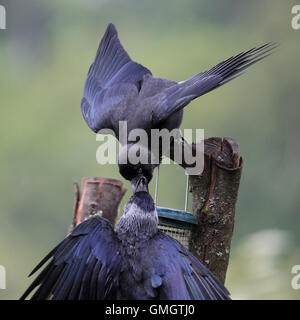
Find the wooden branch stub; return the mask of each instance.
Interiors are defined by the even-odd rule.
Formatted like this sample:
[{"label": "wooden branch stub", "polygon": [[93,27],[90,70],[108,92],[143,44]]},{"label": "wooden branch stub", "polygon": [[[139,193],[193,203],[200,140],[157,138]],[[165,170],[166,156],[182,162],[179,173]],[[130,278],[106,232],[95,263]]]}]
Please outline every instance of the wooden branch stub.
[{"label": "wooden branch stub", "polygon": [[239,146],[236,140],[226,136],[226,138],[210,138],[205,140],[204,145],[205,157],[204,170],[202,174],[198,176],[190,176],[190,186],[193,197],[193,214],[197,216],[198,221],[198,225],[193,228],[190,244],[190,249],[220,280],[224,282],[229,261],[232,233],[233,235],[235,209],[242,169],[242,159],[239,155]]},{"label": "wooden branch stub", "polygon": [[[189,247],[190,251],[194,253],[202,263],[206,265],[221,281],[225,281],[229,258],[234,225],[235,208],[243,164],[243,160],[239,154],[239,145],[237,141],[230,137],[221,138],[219,137],[214,137],[204,140],[204,168],[202,173],[198,175],[190,175],[189,178],[190,191],[193,197],[193,214],[197,217],[198,225],[193,227]],[[171,146],[170,159],[174,161],[177,148],[184,154],[184,150],[190,160],[192,156],[196,156],[196,144],[192,143],[189,147],[184,149],[185,142],[173,140]],[[180,166],[186,169],[195,166],[188,163],[185,158],[181,160]]]},{"label": "wooden branch stub", "polygon": [[79,205],[80,199],[80,191],[78,182],[74,182],[74,203],[73,218],[72,227],[76,226],[77,224],[77,213]]},{"label": "wooden branch stub", "polygon": [[80,195],[78,183],[75,183],[75,201],[74,210],[73,227],[75,227],[84,220],[91,215],[95,214],[100,211],[102,211],[102,217],[107,218],[114,226],[118,213],[119,205],[127,189],[123,187],[122,181],[114,179],[109,178],[95,177],[90,178],[83,178],[81,184],[82,190]]}]

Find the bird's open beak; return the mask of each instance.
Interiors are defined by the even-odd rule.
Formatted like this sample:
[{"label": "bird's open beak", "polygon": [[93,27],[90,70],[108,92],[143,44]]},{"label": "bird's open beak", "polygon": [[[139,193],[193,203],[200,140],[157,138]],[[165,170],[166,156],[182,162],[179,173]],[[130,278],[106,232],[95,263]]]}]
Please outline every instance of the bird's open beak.
[{"label": "bird's open beak", "polygon": [[148,182],[145,176],[140,176],[133,180],[136,180],[132,182],[132,186],[133,190],[134,193],[141,192],[141,191],[148,192]]}]

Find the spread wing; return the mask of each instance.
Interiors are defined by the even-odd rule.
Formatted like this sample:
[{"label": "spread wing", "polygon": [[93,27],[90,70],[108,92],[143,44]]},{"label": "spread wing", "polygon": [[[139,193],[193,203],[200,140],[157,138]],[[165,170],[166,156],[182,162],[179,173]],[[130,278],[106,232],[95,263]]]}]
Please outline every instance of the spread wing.
[{"label": "spread wing", "polygon": [[82,300],[116,299],[119,281],[120,265],[120,259],[118,253],[118,242],[112,226],[106,219],[96,216],[85,221],[78,225],[68,237],[67,237],[43,259],[31,273],[32,275],[48,261],[50,261],[33,282],[20,299],[25,299],[38,285],[39,287],[31,298],[33,300],[42,300],[46,299],[61,300]]},{"label": "spread wing", "polygon": [[194,99],[219,87],[240,76],[243,72],[246,69],[255,63],[265,58],[274,52],[274,49],[278,47],[278,44],[274,43],[268,43],[258,48],[254,48],[248,51],[243,52],[224,61],[218,64],[209,70],[198,74],[187,80],[178,83],[178,84],[166,89],[152,98],[149,102],[153,107],[153,115],[155,120],[159,122],[164,120],[177,111],[182,109]]},{"label": "spread wing", "polygon": [[151,264],[152,267],[149,271],[151,281],[145,282],[145,286],[148,286],[145,291],[150,293],[155,291],[157,294],[156,299],[163,300],[225,300],[230,299],[228,291],[216,276],[215,276],[199,261],[185,248],[176,240],[159,231],[151,243],[148,250],[148,255],[144,257],[144,264]]},{"label": "spread wing", "polygon": [[[132,61],[127,53],[122,46],[118,38],[117,30],[113,24],[109,24],[99,46],[95,59],[89,70],[85,84],[83,96],[81,103],[81,110],[84,118],[88,125],[95,133],[106,125],[109,126],[109,119],[104,118],[108,116],[108,112],[109,104],[113,105],[115,101],[119,101],[123,99],[126,94],[126,87],[123,85],[126,84],[130,87],[135,86],[138,94],[144,74],[152,74],[148,69],[137,63]],[[109,102],[105,102],[105,95],[110,91],[110,97]]]}]

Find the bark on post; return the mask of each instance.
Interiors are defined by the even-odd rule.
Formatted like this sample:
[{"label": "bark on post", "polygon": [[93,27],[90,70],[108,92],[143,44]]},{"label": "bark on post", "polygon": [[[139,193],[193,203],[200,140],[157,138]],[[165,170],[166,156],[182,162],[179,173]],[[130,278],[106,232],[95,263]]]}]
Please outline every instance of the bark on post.
[{"label": "bark on post", "polygon": [[95,214],[100,211],[102,211],[102,217],[107,218],[114,226],[118,213],[119,205],[127,189],[123,187],[123,183],[119,180],[109,178],[95,177],[90,178],[83,178],[81,185],[82,190],[81,193],[77,182],[75,184],[75,195],[74,214],[72,228],[76,227],[79,223],[83,221],[89,216]]},{"label": "bark on post", "polygon": [[[205,265],[224,283],[226,275],[229,259],[232,235],[234,226],[235,208],[243,164],[242,159],[239,155],[239,146],[236,140],[229,137],[223,138],[210,138],[204,140],[204,170],[201,175],[189,177],[190,183],[190,192],[192,192],[193,202],[193,214],[197,217],[198,225],[193,228],[189,248],[199,259]],[[187,164],[183,162],[182,167],[186,168]],[[195,150],[195,145],[192,145],[191,151]]]}]

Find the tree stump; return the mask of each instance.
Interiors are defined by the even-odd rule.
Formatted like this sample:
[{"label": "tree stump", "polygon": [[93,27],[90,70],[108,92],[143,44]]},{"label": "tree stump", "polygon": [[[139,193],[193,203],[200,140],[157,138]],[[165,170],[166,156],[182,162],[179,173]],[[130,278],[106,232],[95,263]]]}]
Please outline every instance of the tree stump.
[{"label": "tree stump", "polygon": [[75,228],[80,223],[90,216],[95,214],[101,211],[103,213],[100,215],[110,221],[114,225],[117,217],[120,203],[127,189],[123,187],[122,181],[116,179],[97,177],[90,178],[83,178],[81,183],[82,189],[81,193],[77,182],[75,182],[75,196],[74,213],[73,222],[71,229]]},{"label": "tree stump", "polygon": [[[228,265],[234,225],[235,209],[242,169],[243,161],[239,154],[239,145],[235,139],[228,137],[223,138],[216,137],[204,139],[204,171],[199,175],[189,176],[189,184],[193,199],[193,214],[197,217],[198,225],[193,226],[189,246],[189,250],[205,265],[224,283]],[[178,145],[173,145],[174,150],[176,147],[183,148],[183,141]],[[195,151],[195,143],[190,146],[191,152]],[[189,166],[184,162],[180,165],[185,169]],[[171,160],[174,153],[175,152],[171,152]]]}]

